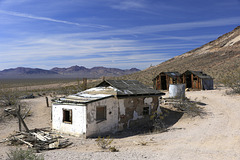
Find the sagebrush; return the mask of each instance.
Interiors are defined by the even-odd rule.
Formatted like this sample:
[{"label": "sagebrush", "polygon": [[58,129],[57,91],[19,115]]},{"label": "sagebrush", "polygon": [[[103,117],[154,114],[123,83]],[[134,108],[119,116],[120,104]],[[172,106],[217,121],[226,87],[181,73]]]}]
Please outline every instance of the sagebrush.
[{"label": "sagebrush", "polygon": [[111,147],[110,145],[113,141],[114,140],[109,137],[111,136],[109,136],[105,138],[103,137],[104,138],[98,137],[96,141],[98,146],[103,149],[107,149]]},{"label": "sagebrush", "polygon": [[20,148],[16,148],[15,150],[11,150],[8,154],[7,152],[8,160],[44,160],[44,157],[41,155],[35,155],[37,154],[33,151],[35,150],[30,149],[24,150]]}]

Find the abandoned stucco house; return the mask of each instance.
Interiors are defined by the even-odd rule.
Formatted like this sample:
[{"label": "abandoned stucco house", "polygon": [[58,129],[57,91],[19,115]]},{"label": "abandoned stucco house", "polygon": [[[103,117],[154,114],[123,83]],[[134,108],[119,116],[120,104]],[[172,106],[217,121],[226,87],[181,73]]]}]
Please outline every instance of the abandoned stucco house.
[{"label": "abandoned stucco house", "polygon": [[181,74],[178,72],[161,72],[160,74],[156,76],[153,80],[153,88],[159,90],[167,90],[169,89],[169,85],[172,84],[180,84],[182,82],[181,78]]},{"label": "abandoned stucco house", "polygon": [[112,133],[123,130],[127,128],[134,126],[146,124],[149,119],[149,115],[154,111],[159,111],[159,99],[164,93],[147,87],[139,82],[135,80],[105,80],[95,87],[78,93],[74,95],[67,96],[66,98],[61,98],[53,103],[52,110],[52,128],[60,132],[78,136],[88,137],[97,136],[111,132]]},{"label": "abandoned stucco house", "polygon": [[188,88],[200,90],[212,90],[213,88],[213,78],[210,76],[206,74],[201,71],[192,71],[188,70],[182,74],[183,82],[184,83],[186,84],[186,88]]}]

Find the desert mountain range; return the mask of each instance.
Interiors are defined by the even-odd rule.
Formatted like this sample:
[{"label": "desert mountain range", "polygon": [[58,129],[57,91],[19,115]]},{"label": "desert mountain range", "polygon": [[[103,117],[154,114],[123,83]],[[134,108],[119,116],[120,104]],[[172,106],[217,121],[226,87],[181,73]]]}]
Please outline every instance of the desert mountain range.
[{"label": "desert mountain range", "polygon": [[27,68],[21,67],[10,69],[6,69],[2,71],[0,71],[0,78],[84,78],[82,77],[89,78],[98,78],[104,76],[121,76],[126,74],[130,74],[141,70],[134,68],[124,70],[116,68],[95,67],[89,69],[82,66],[79,66],[75,65],[77,66],[73,66],[66,68],[58,68],[56,67],[49,70],[47,70],[36,68]]},{"label": "desert mountain range", "polygon": [[152,85],[152,80],[155,76],[161,72],[172,71],[177,71],[181,73],[187,70],[203,71],[213,77],[215,81],[219,81],[222,78],[228,75],[232,72],[240,68],[240,25],[232,31],[221,36],[215,40],[208,43],[200,47],[168,60],[158,65],[151,67],[139,72],[133,73],[135,74],[128,75],[121,77],[124,79],[136,79],[146,84]]}]

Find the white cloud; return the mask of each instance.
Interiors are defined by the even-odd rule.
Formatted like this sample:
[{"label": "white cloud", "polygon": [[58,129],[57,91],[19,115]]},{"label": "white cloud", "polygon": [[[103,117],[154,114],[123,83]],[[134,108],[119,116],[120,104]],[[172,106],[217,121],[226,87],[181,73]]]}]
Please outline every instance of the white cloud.
[{"label": "white cloud", "polygon": [[[65,38],[56,38],[50,35],[44,38],[40,37],[35,37],[23,39],[20,41],[16,40],[5,44],[0,44],[1,51],[0,52],[1,56],[0,63],[4,62],[8,62],[10,66],[18,65],[19,66],[23,66],[27,64],[31,66],[36,67],[43,64],[51,64],[52,68],[55,64],[60,67],[60,66],[56,64],[63,63],[66,67],[74,64],[85,65],[88,67],[92,67],[96,65],[106,66],[108,65],[117,66],[121,68],[125,64],[129,66],[134,63],[143,64],[152,63],[152,64],[156,61],[160,63],[165,60],[170,58],[166,52],[162,53],[158,52],[161,50],[171,50],[176,49],[178,50],[182,48],[195,47],[193,46],[197,44],[188,44],[184,43],[180,44],[168,44],[148,43],[141,41],[136,40],[114,39],[105,39],[93,40]],[[139,65],[143,68],[140,69],[144,69],[145,65]],[[98,58],[93,58],[97,56]]]},{"label": "white cloud", "polygon": [[113,4],[111,7],[115,9],[125,10],[132,9],[140,9],[145,8],[145,4],[144,1],[140,0],[121,0],[123,1],[119,1],[117,4]]},{"label": "white cloud", "polygon": [[2,5],[9,5],[7,6],[12,5],[17,5],[30,1],[28,0],[1,0],[0,3]]},{"label": "white cloud", "polygon": [[123,36],[142,35],[154,33],[170,31],[178,31],[192,29],[200,28],[215,27],[221,26],[236,25],[234,24],[239,25],[240,19],[240,17],[229,17],[231,18],[215,19],[211,20],[190,22],[180,23],[167,24],[153,25],[140,26],[136,27],[121,29],[103,31],[95,32],[79,33],[67,34],[63,34],[60,36],[71,37],[78,37],[80,36],[86,38],[100,38],[112,36]]},{"label": "white cloud", "polygon": [[110,4],[110,7],[114,9],[127,11],[131,11],[140,12],[152,15],[162,15],[167,14],[163,11],[170,10],[179,10],[179,7],[173,5],[169,5],[164,2],[160,1],[156,1],[142,0],[124,0],[118,1],[112,2],[114,1],[109,0]]},{"label": "white cloud", "polygon": [[178,40],[189,41],[193,41],[197,40],[198,41],[204,39],[214,39],[218,37],[220,35],[218,34],[212,34],[210,35],[204,35],[188,36],[170,36],[172,35],[166,36],[159,36],[158,38],[154,38],[144,39],[147,40]]},{"label": "white cloud", "polygon": [[65,24],[78,26],[81,27],[85,27],[100,28],[107,28],[109,27],[104,25],[88,24],[82,24],[68,21],[60,20],[55,19],[46,17],[36,16],[29,14],[22,13],[9,11],[1,10],[0,9],[0,13],[9,15],[14,16],[26,18],[37,20],[40,20],[52,22],[61,23]]}]

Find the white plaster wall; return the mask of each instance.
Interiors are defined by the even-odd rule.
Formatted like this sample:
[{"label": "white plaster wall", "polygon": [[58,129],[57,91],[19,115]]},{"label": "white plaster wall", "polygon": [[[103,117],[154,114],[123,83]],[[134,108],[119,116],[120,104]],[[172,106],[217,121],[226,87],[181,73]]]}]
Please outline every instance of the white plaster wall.
[{"label": "white plaster wall", "polygon": [[125,115],[126,113],[125,112],[124,99],[119,99],[120,115]]},{"label": "white plaster wall", "polygon": [[[53,104],[52,107],[52,128],[59,131],[59,132],[69,134],[78,136],[82,135],[86,133],[86,106],[84,105],[65,105]],[[72,124],[64,123],[63,120],[63,109],[72,109]]]},{"label": "white plaster wall", "polygon": [[[86,136],[97,136],[107,132],[111,132],[114,133],[118,131],[118,107],[119,109],[118,100],[115,98],[108,98],[103,100],[102,100],[88,104],[87,107],[87,129]],[[96,122],[96,107],[98,106],[106,106],[106,120],[100,122]]]},{"label": "white plaster wall", "polygon": [[151,97],[147,98],[145,98],[144,101],[145,104],[151,105],[151,104],[153,100],[153,98]]},{"label": "white plaster wall", "polygon": [[153,107],[154,104],[151,102],[153,102],[153,98],[151,97],[146,98],[144,99],[144,103],[149,107],[149,116],[151,114]]}]

